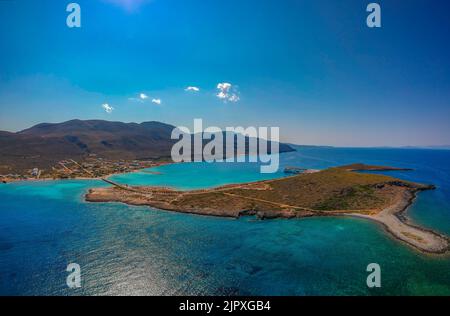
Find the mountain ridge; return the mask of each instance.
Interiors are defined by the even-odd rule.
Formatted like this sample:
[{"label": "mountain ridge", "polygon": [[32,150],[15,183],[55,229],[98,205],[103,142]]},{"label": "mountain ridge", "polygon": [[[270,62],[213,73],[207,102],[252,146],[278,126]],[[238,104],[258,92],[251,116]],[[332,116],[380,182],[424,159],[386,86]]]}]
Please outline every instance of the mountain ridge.
[{"label": "mountain ridge", "polygon": [[[82,120],[76,119],[58,123],[41,123],[15,133],[0,130],[0,174],[11,173],[21,173],[32,168],[49,169],[63,159],[72,159],[81,161],[91,154],[114,160],[129,160],[162,159],[171,157],[171,148],[178,140],[171,139],[171,133],[175,126],[157,121],[150,121],[139,123],[129,123],[100,120]],[[280,152],[295,151],[288,145],[280,143]]]}]

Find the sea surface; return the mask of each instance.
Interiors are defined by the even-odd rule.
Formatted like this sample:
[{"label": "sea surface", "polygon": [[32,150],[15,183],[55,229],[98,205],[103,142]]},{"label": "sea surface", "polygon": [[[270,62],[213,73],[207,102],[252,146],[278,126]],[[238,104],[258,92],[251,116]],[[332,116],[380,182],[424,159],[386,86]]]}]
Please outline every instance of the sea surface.
[{"label": "sea surface", "polygon": [[[68,180],[60,181],[25,182],[0,185],[0,295],[306,295],[450,295],[450,257],[424,255],[393,239],[378,224],[361,219],[349,218],[314,218],[289,220],[283,219],[261,221],[251,217],[244,217],[238,220],[174,213],[143,207],[134,207],[116,203],[86,203],[83,197],[88,189],[107,185],[97,180]],[[319,169],[356,162],[410,168],[415,171],[387,173],[403,179],[435,184],[438,190],[422,193],[408,212],[414,222],[450,236],[450,151],[405,149],[368,149],[305,147],[296,147],[298,151],[281,155],[281,172],[270,175],[260,174],[258,164],[196,163],[169,165],[153,169],[162,174],[152,174],[147,171],[113,176],[113,180],[129,184],[163,185],[183,189],[211,187],[229,183],[244,182],[284,176],[282,170],[286,165]],[[81,266],[82,288],[70,289],[66,284],[68,263],[77,263]],[[381,288],[369,289],[366,284],[368,263],[378,263],[381,267]]]}]

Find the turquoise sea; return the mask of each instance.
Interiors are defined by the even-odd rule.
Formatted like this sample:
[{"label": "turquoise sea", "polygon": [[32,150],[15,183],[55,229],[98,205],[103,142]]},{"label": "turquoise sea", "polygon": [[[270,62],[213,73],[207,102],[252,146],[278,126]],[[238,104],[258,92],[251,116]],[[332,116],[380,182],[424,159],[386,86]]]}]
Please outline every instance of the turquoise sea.
[{"label": "turquoise sea", "polygon": [[[273,220],[261,221],[249,216],[236,220],[174,213],[142,207],[133,207],[116,203],[85,203],[83,197],[89,188],[107,185],[97,180],[26,182],[0,185],[0,295],[7,295],[318,295],[450,295],[450,257],[439,257],[423,255],[392,239],[379,225],[362,219],[346,218],[316,218],[293,220]],[[388,174],[405,179],[437,185],[437,190],[422,193],[408,213],[416,223],[450,235],[450,151],[405,149],[370,149],[297,147],[298,151],[281,155],[281,170],[285,165],[320,169],[355,162],[413,168],[412,172],[393,172]],[[228,183],[243,182],[283,176],[282,172],[271,175],[261,175],[257,164],[194,163],[163,166],[152,170],[162,174],[152,174],[145,171],[111,177],[116,181],[131,184],[163,185],[184,189],[210,187]],[[82,288],[70,290],[66,285],[66,268],[69,263],[77,263],[81,266]],[[366,287],[367,265],[373,262],[381,265],[382,288],[370,289]]]}]

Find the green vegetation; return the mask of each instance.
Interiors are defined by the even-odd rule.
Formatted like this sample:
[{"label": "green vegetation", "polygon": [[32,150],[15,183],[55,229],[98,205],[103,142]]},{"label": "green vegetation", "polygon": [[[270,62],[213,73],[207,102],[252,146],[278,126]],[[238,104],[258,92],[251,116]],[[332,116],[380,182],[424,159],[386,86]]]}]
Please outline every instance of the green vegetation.
[{"label": "green vegetation", "polygon": [[345,189],[341,192],[330,197],[321,202],[317,203],[314,207],[314,209],[327,211],[332,210],[353,210],[366,207],[369,205],[373,206],[374,208],[378,208],[382,206],[384,201],[381,197],[377,196],[375,188],[371,186],[365,185],[357,185]]},{"label": "green vegetation", "polygon": [[389,202],[390,195],[383,190],[383,184],[392,182],[396,179],[384,175],[368,174],[363,174],[351,172],[336,168],[333,168],[319,172],[310,174],[303,174],[278,180],[268,181],[271,190],[259,190],[236,189],[227,191],[240,196],[260,199],[278,203],[325,211],[330,210],[354,210],[379,208]]}]

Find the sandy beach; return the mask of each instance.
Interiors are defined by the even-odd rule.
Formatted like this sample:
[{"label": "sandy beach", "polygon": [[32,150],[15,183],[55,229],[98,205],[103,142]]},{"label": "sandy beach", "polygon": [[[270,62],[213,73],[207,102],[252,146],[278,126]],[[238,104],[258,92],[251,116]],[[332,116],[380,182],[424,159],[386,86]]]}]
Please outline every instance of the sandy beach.
[{"label": "sandy beach", "polygon": [[[334,168],[316,173],[292,176],[284,178],[241,184],[232,184],[210,189],[186,191],[178,191],[170,188],[156,187],[134,187],[109,181],[111,187],[90,189],[85,198],[90,202],[120,202],[132,205],[144,205],[163,210],[202,215],[236,218],[247,215],[254,215],[261,219],[284,218],[299,218],[317,216],[352,216],[372,220],[382,225],[388,233],[398,240],[424,253],[435,254],[443,254],[449,252],[449,241],[447,237],[430,230],[425,229],[411,223],[406,212],[419,192],[436,188],[432,185],[426,185],[404,181],[385,176],[362,174]],[[349,209],[338,207],[347,205]]]},{"label": "sandy beach", "polygon": [[353,213],[346,215],[369,219],[380,223],[393,237],[402,241],[422,252],[436,254],[443,254],[450,251],[450,243],[447,237],[433,231],[422,228],[412,223],[410,219],[407,216],[407,211],[414,201],[418,193],[418,191],[413,192],[409,190],[404,190],[399,193],[393,204],[377,213],[372,215]]}]

